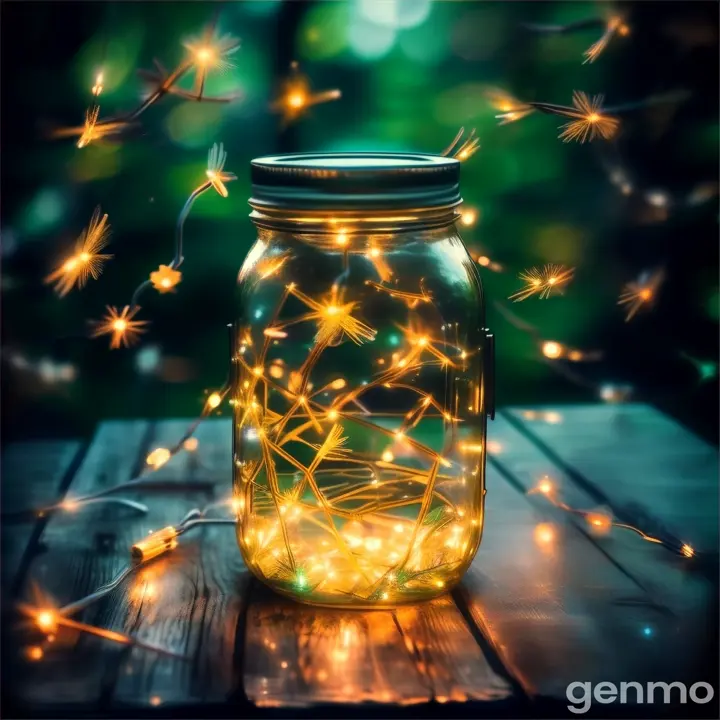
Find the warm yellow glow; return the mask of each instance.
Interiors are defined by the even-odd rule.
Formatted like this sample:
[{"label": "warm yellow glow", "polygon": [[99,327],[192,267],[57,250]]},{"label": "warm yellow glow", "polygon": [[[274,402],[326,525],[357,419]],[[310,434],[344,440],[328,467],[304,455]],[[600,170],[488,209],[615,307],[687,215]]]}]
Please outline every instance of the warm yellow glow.
[{"label": "warm yellow glow", "polygon": [[284,122],[288,123],[299,117],[307,108],[341,98],[341,92],[337,89],[328,90],[317,92],[312,92],[308,78],[299,72],[299,65],[294,61],[291,65],[291,73],[289,78],[284,81],[282,92],[271,104],[271,109],[282,114]]},{"label": "warm yellow glow", "polygon": [[266,328],[263,332],[266,337],[277,339],[283,339],[287,337],[287,332],[273,328]]},{"label": "warm yellow glow", "polygon": [[44,655],[42,648],[38,646],[32,646],[27,649],[27,658],[33,661],[38,661],[42,659]]},{"label": "warm yellow glow", "polygon": [[503,89],[490,87],[485,90],[485,95],[492,107],[500,113],[494,117],[500,121],[499,125],[503,125],[520,120],[534,112],[534,108],[526,103],[521,102]]},{"label": "warm yellow glow", "polygon": [[681,552],[683,556],[690,558],[694,556],[695,552],[693,548],[688,544],[683,544],[681,548]]},{"label": "warm yellow glow", "polygon": [[559,343],[554,341],[547,341],[542,343],[541,350],[543,355],[547,358],[552,359],[556,359],[562,356],[564,350],[563,346]]},{"label": "warm yellow glow", "polygon": [[159,447],[149,453],[146,459],[146,463],[152,467],[158,469],[168,462],[171,457],[170,451],[166,448]]},{"label": "warm yellow glow", "polygon": [[[238,373],[235,385],[235,427],[245,446],[235,463],[234,489],[239,517],[238,539],[248,566],[283,593],[324,601],[372,603],[424,597],[456,583],[464,563],[477,545],[482,524],[474,498],[454,492],[481,480],[480,471],[484,447],[482,429],[461,416],[464,398],[446,397],[447,406],[414,383],[421,368],[428,365],[443,373],[477,371],[477,349],[464,350],[447,330],[416,319],[386,340],[397,349],[389,360],[384,337],[373,347],[377,332],[365,322],[363,301],[368,291],[345,298],[356,290],[340,277],[327,293],[314,297],[305,293],[304,283],[290,283],[275,307],[267,308],[268,327],[287,330],[291,340],[304,333],[304,359],[293,367],[283,367],[280,383],[256,368],[272,367],[283,347],[266,340],[235,355]],[[348,370],[354,370],[351,345],[368,343],[374,371],[362,372],[356,384],[345,377],[323,376],[325,353],[337,353],[340,346],[348,359]],[[432,300],[421,283],[409,288],[396,277],[389,283],[365,282],[386,295],[381,302],[414,305]],[[407,396],[407,405],[379,422],[372,412],[372,389]],[[419,441],[427,418],[432,424],[444,419],[447,436],[441,453]],[[331,252],[340,233],[338,223],[327,223],[335,227],[327,233],[326,248]],[[358,442],[359,429],[369,442]],[[234,344],[246,335],[241,328]],[[358,252],[371,254],[366,245]],[[253,322],[252,333],[261,332]],[[318,329],[312,339],[312,324]]]},{"label": "warm yellow glow", "polygon": [[155,289],[162,293],[169,292],[181,281],[182,273],[169,266],[164,265],[160,265],[157,271],[150,273],[150,281]]},{"label": "warm yellow glow", "polygon": [[290,108],[297,109],[302,108],[306,102],[306,98],[304,94],[300,92],[296,92],[289,95],[287,99],[288,104]]},{"label": "warm yellow glow", "polygon": [[184,441],[183,446],[186,451],[190,452],[194,452],[198,448],[199,442],[196,437],[191,437]]},{"label": "warm yellow glow", "polygon": [[563,109],[560,114],[572,118],[571,122],[567,123],[561,127],[562,132],[559,137],[565,142],[576,141],[582,143],[593,140],[598,136],[605,140],[613,138],[619,129],[620,123],[618,119],[602,112],[603,95],[597,95],[591,98],[585,92],[573,91],[573,107]]},{"label": "warm yellow glow", "polygon": [[604,513],[590,512],[592,513],[587,513],[586,518],[591,530],[596,534],[603,535],[609,533],[612,527],[612,517]]},{"label": "warm yellow glow", "polygon": [[463,140],[465,133],[465,129],[461,127],[449,147],[444,150],[441,155],[455,158],[462,162],[468,159],[477,152],[480,146],[479,138],[477,138],[475,129],[472,129],[467,139]]},{"label": "warm yellow glow", "polygon": [[105,262],[113,257],[112,255],[99,253],[109,243],[110,229],[107,214],[102,215],[99,206],[94,212],[89,224],[77,240],[75,255],[63,262],[60,267],[45,278],[44,283],[49,284],[54,284],[56,293],[62,297],[68,294],[75,286],[82,288],[90,277],[94,279],[99,278]]},{"label": "warm yellow glow", "polygon": [[197,61],[203,64],[210,62],[213,58],[213,53],[211,49],[206,47],[197,49],[195,56]]},{"label": "warm yellow glow", "polygon": [[132,559],[136,562],[145,562],[166,552],[173,549],[177,546],[177,532],[174,527],[169,526],[161,530],[151,533],[148,537],[134,544],[131,549],[131,553]]},{"label": "warm yellow glow", "polygon": [[545,477],[538,483],[537,490],[541,493],[547,495],[551,494],[554,490],[554,486],[552,482],[551,482],[549,478]]},{"label": "warm yellow glow", "polygon": [[539,523],[534,530],[534,541],[540,546],[551,546],[555,540],[555,530],[553,525],[549,523]]},{"label": "warm yellow glow", "polygon": [[217,408],[220,404],[222,400],[221,394],[214,392],[209,395],[207,400],[207,404],[209,408],[213,409]]},{"label": "warm yellow glow", "polygon": [[48,610],[38,611],[35,617],[35,622],[40,629],[46,632],[54,632],[57,627],[57,617],[54,611]]},{"label": "warm yellow glow", "polygon": [[657,295],[658,291],[664,280],[665,275],[664,270],[660,269],[650,273],[644,273],[635,281],[630,282],[625,285],[618,301],[618,305],[625,305],[627,309],[626,321],[630,321],[641,309],[651,306]]},{"label": "warm yellow glow", "polygon": [[542,268],[532,268],[522,272],[519,276],[525,283],[524,287],[509,298],[516,302],[524,300],[536,294],[542,299],[548,298],[554,293],[561,293],[566,285],[570,282],[574,275],[574,268],[568,268],[562,265],[547,264]]},{"label": "warm yellow glow", "polygon": [[208,157],[206,173],[207,178],[211,186],[223,197],[228,197],[229,193],[226,186],[226,183],[237,179],[234,174],[223,170],[227,159],[227,154],[222,143],[220,145],[214,144],[208,153]]},{"label": "warm yellow glow", "polygon": [[116,349],[122,346],[128,347],[137,341],[138,336],[145,331],[146,321],[132,320],[140,309],[139,307],[132,308],[125,306],[121,312],[112,307],[107,307],[108,313],[101,321],[96,322],[91,337],[98,337],[107,334],[111,335],[110,349]]},{"label": "warm yellow glow", "polygon": [[102,72],[99,72],[96,76],[95,82],[93,86],[91,91],[94,96],[98,96],[102,93],[103,89],[103,85],[104,77]]}]

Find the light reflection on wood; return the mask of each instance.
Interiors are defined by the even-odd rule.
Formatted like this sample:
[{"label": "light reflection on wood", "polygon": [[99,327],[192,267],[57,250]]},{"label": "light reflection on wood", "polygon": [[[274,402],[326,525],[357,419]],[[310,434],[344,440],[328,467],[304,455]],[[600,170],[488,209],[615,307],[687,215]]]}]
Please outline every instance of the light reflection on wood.
[{"label": "light reflection on wood", "polygon": [[402,607],[394,611],[364,611],[320,608],[302,605],[272,595],[263,589],[248,610],[245,649],[244,686],[248,698],[260,707],[303,706],[324,702],[343,703],[374,702],[408,705],[430,701],[464,701],[468,699],[500,700],[511,694],[508,685],[492,671],[450,596],[422,604]]}]

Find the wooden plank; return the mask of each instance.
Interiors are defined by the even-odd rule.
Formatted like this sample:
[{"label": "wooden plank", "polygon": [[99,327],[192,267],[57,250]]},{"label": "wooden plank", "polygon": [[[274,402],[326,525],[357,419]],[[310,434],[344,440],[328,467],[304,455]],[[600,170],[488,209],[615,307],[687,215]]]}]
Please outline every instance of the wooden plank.
[{"label": "wooden plank", "polygon": [[323,703],[353,704],[363,702],[388,703],[406,706],[432,701],[503,700],[512,695],[509,684],[492,670],[449,595],[424,604],[400,607],[394,611],[366,611],[314,607],[295,603],[258,588],[248,609],[245,642],[244,686],[247,697],[259,707],[305,707]]},{"label": "wooden plank", "polygon": [[[187,661],[154,654],[138,649],[133,650],[114,690],[112,703],[126,705],[180,705],[198,702],[217,702],[227,699],[236,689],[238,683],[235,657],[236,631],[243,607],[249,575],[242,561],[233,526],[223,525],[194,530],[182,537],[180,546],[171,554],[154,561],[128,584],[128,592],[123,602],[116,603],[114,615],[121,615],[125,604],[127,617],[133,617],[132,623],[125,622],[123,626],[141,640],[186,655]],[[194,505],[186,503],[180,515],[175,509],[175,518],[166,520],[170,525],[193,507],[203,507],[208,501],[229,498],[231,494],[230,420],[207,420],[197,430],[198,450],[173,459],[177,479],[211,478],[218,483],[214,497],[195,498]],[[164,422],[157,430],[169,445],[178,435],[175,423]],[[232,517],[227,506],[214,512],[215,516]]]},{"label": "wooden plank", "polygon": [[2,457],[2,474],[1,493],[3,518],[2,527],[2,548],[1,583],[4,596],[10,588],[10,583],[14,579],[38,519],[35,514],[23,512],[45,506],[60,499],[62,482],[78,455],[82,444],[77,441],[44,441],[14,443],[6,448]]},{"label": "wooden plank", "polygon": [[408,705],[430,701],[431,693],[413,662],[404,645],[402,636],[390,611],[368,612],[319,608],[298,604],[267,592],[258,592],[248,609],[245,640],[244,690],[248,698],[260,707],[301,707],[321,703],[354,703],[370,701]]},{"label": "wooden plank", "polygon": [[[697,563],[675,555],[657,544],[645,542],[637,535],[626,530],[616,529],[606,535],[594,535],[594,542],[665,607],[676,613],[683,621],[685,634],[696,633],[701,637],[704,632],[705,619],[696,612],[697,607],[707,607],[712,587],[703,573],[698,571]],[[547,476],[553,484],[560,500],[577,509],[592,510],[598,508],[598,500],[614,503],[613,490],[616,484],[613,475],[609,475],[603,485],[604,498],[599,498],[575,482],[576,473],[569,473],[554,464],[528,436],[507,420],[501,412],[495,422],[503,437],[502,450],[495,460],[509,471],[526,492],[536,488],[538,481]],[[590,533],[592,529],[582,516],[570,514],[567,519]],[[537,493],[528,499],[533,505],[547,508],[549,504],[546,498]],[[556,443],[562,453],[565,445],[559,437]],[[515,416],[513,423],[519,422]]]},{"label": "wooden plank", "polygon": [[531,696],[562,700],[570,682],[675,681],[692,672],[692,663],[680,668],[676,658],[692,656],[694,643],[677,632],[677,618],[653,598],[573,525],[568,516],[544,505],[533,506],[520,483],[501,465],[501,458],[513,456],[513,439],[501,422],[492,426],[492,438],[502,451],[489,463],[485,529],[481,547],[457,594],[467,605],[467,610],[507,670]]},{"label": "wooden plank", "polygon": [[[39,587],[52,605],[60,606],[85,595],[113,578],[127,558],[127,551],[121,550],[117,538],[125,524],[133,523],[126,510],[115,506],[93,505],[74,512],[57,512],[50,517],[42,538],[48,550],[31,565],[26,592],[29,601],[33,601],[31,587]],[[42,662],[28,665],[17,687],[18,703],[30,707],[46,706],[55,707],[68,703],[97,704],[117,665],[120,649],[109,642],[63,630],[58,635],[57,641],[47,652]],[[134,476],[140,456],[144,454],[149,424],[143,421],[135,422],[120,421],[101,424],[71,486],[69,495],[78,496],[123,482]],[[78,618],[94,624],[98,607],[92,607]]]},{"label": "wooden plank", "polygon": [[406,648],[415,659],[416,666],[431,688],[433,700],[440,702],[464,702],[470,700],[488,702],[503,700],[511,696],[512,690],[509,682],[494,671],[450,595],[426,603],[399,607],[395,614],[396,622],[402,633]]},{"label": "wooden plank", "polygon": [[[80,618],[100,627],[125,632],[169,650],[186,654],[190,660],[178,660],[139,649],[128,652],[112,643],[87,636],[69,638],[60,652],[48,652],[44,661],[33,667],[24,688],[24,700],[51,707],[79,703],[86,707],[133,704],[183,703],[223,699],[235,690],[237,676],[233,671],[235,632],[242,605],[243,588],[247,578],[231,524],[194,530],[184,536],[176,553],[155,560],[106,599],[86,610]],[[190,509],[230,495],[230,420],[208,420],[198,430],[199,447],[195,453],[181,453],[152,475],[153,480],[210,485],[210,490],[123,492],[121,496],[140,501],[149,507],[148,515],[140,515],[116,505],[94,505],[54,516],[43,537],[50,548],[44,561],[33,568],[34,579],[62,605],[82,596],[115,577],[128,563],[130,545],[151,531],[178,522]],[[167,421],[153,428],[146,423],[109,423],[102,426],[77,477],[71,496],[78,496],[125,481],[137,473],[149,451],[158,446],[171,447],[184,432],[190,420]]]},{"label": "wooden plank", "polygon": [[[554,460],[556,465],[575,471],[574,475],[599,502],[605,501],[634,524],[643,524],[651,534],[656,529],[668,532],[700,551],[717,552],[718,526],[718,452],[668,417],[649,406],[641,404],[574,406],[527,411],[512,409],[508,411],[543,447],[547,456]],[[549,411],[553,414],[554,423],[525,420],[524,415],[540,417]]]}]

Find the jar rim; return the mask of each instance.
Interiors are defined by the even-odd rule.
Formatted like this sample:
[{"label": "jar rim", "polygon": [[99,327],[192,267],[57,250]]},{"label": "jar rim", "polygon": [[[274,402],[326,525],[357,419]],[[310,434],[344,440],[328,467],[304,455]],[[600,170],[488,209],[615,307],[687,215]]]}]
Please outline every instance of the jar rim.
[{"label": "jar rim", "polygon": [[317,212],[404,211],[454,207],[462,202],[459,189],[460,161],[442,156],[411,153],[361,152],[339,152],[335,153],[304,153],[264,156],[251,161],[252,196],[249,203],[256,210],[288,210]]}]

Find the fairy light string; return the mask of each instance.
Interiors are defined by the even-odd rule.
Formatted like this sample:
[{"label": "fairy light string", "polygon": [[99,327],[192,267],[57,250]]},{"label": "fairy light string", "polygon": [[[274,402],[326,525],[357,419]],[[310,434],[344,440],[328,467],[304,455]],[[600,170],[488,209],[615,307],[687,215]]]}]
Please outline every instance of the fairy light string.
[{"label": "fairy light string", "polygon": [[584,510],[571,507],[560,498],[558,486],[548,476],[544,476],[536,485],[526,493],[530,495],[538,494],[545,498],[551,505],[561,510],[584,519],[589,529],[593,534],[602,536],[610,533],[613,528],[629,530],[647,542],[657,544],[674,553],[686,558],[692,558],[696,556],[696,551],[690,544],[670,537],[661,537],[652,535],[633,525],[615,520],[610,510],[606,508],[591,510]]},{"label": "fairy light string", "polygon": [[[370,380],[356,384],[346,377],[328,378],[320,389],[313,388],[309,378],[327,350],[343,343],[361,345],[374,342],[378,331],[362,319],[362,305],[346,294],[342,274],[336,284],[315,298],[297,282],[286,283],[262,331],[262,343],[255,345],[248,333],[241,333],[234,360],[240,376],[234,403],[237,412],[235,430],[249,447],[239,458],[234,489],[241,512],[238,532],[249,567],[289,592],[327,596],[343,596],[361,602],[378,602],[411,597],[427,587],[441,588],[457,573],[479,535],[479,521],[469,509],[453,502],[448,490],[455,483],[462,485],[479,472],[479,459],[483,451],[481,438],[467,437],[458,443],[457,397],[450,406],[409,381],[422,368],[461,371],[476,353],[419,326],[398,327],[398,350],[377,360],[378,369]],[[417,396],[394,430],[379,423],[377,417],[362,403],[368,393],[380,389],[409,391]],[[315,327],[314,341],[299,366],[271,372],[268,351],[304,323]],[[368,280],[364,285],[413,311],[434,301],[422,285],[416,289]],[[421,419],[438,418],[445,426],[443,450],[435,450],[411,435]],[[348,228],[330,235],[338,246],[376,258],[382,255],[355,246],[356,233]],[[361,430],[377,440],[378,452],[347,444],[348,438]],[[419,465],[406,466],[394,457],[399,446],[419,454]],[[278,467],[280,461],[297,473],[297,482],[289,487]],[[298,528],[300,523],[318,529],[310,543]],[[302,453],[288,448],[298,444],[312,451],[309,460],[301,460]],[[413,518],[392,512],[414,506]],[[470,411],[479,412],[481,407],[473,402]],[[271,274],[279,276],[282,266],[278,265]],[[393,269],[386,264],[385,271],[394,277]]]},{"label": "fairy light string", "polygon": [[[56,129],[52,133],[52,137],[59,138],[78,136],[77,147],[83,148],[108,136],[119,134],[135,123],[146,110],[165,96],[170,94],[195,102],[213,102],[226,103],[234,101],[238,96],[210,97],[205,95],[204,90],[207,75],[210,70],[225,70],[232,65],[227,58],[234,54],[240,47],[239,41],[229,35],[217,36],[216,29],[218,16],[216,12],[214,20],[208,25],[200,37],[185,42],[186,56],[174,70],[168,73],[156,59],[155,64],[157,72],[139,71],[140,76],[152,84],[152,89],[144,100],[133,110],[124,115],[105,119],[99,117],[100,108],[97,98],[103,90],[103,74],[98,75],[92,88],[94,100],[86,112],[84,124],[80,127]],[[196,73],[192,92],[182,90],[176,86],[191,70]]]},{"label": "fairy light string", "polygon": [[290,76],[283,81],[280,94],[270,105],[271,111],[281,114],[284,128],[299,119],[310,107],[340,99],[343,95],[339,89],[333,89],[316,92],[312,91],[309,78],[300,72],[298,61],[293,61],[290,66]]},{"label": "fairy light string", "polygon": [[116,349],[122,346],[128,347],[136,342],[140,334],[146,331],[147,321],[134,319],[140,310],[139,301],[144,292],[152,287],[161,293],[172,291],[181,280],[182,274],[178,269],[184,263],[183,246],[184,225],[197,199],[210,189],[214,189],[223,198],[229,197],[226,184],[237,179],[236,175],[224,169],[227,158],[223,145],[215,143],[209,151],[206,172],[206,180],[192,191],[180,212],[176,224],[174,258],[166,265],[162,265],[155,271],[151,273],[149,279],[139,284],[132,295],[130,304],[121,309],[108,306],[107,313],[103,319],[94,323],[93,337],[111,335],[110,348]]},{"label": "fairy light string", "polygon": [[583,54],[583,64],[595,62],[605,50],[615,37],[628,37],[631,33],[631,29],[627,21],[626,13],[617,7],[616,3],[606,2],[599,5],[600,15],[564,24],[550,24],[524,23],[523,27],[529,32],[540,35],[565,35],[598,28],[602,28],[602,34]]},{"label": "fairy light string", "polygon": [[236,526],[236,518],[208,516],[217,507],[229,508],[234,516],[238,511],[237,505],[233,499],[211,503],[203,509],[195,508],[190,511],[177,524],[152,533],[133,544],[129,550],[130,563],[119,572],[113,580],[84,597],[57,608],[44,593],[36,589],[34,593],[36,600],[34,604],[23,602],[17,603],[17,610],[46,635],[46,642],[39,650],[29,649],[29,660],[41,660],[59,627],[64,627],[91,634],[113,642],[129,645],[142,649],[183,659],[188,659],[183,655],[142,641],[133,636],[75,620],[71,618],[109,595],[120,587],[135,573],[156,558],[178,548],[178,537],[192,529],[209,525]]},{"label": "fairy light string", "polygon": [[[336,550],[367,584],[360,592],[357,582],[345,592],[363,599],[388,599],[419,583],[444,587],[443,572],[453,569],[470,541],[462,520],[466,512],[444,496],[438,485],[452,478],[441,471],[455,462],[407,435],[423,417],[440,416],[454,430],[460,418],[430,395],[402,381],[424,366],[459,367],[470,351],[448,344],[409,328],[400,330],[408,348],[382,361],[385,366],[371,382],[352,388],[343,377],[314,392],[309,378],[322,353],[336,341],[372,342],[376,331],[356,316],[354,302],[343,302],[342,291],[334,286],[328,298],[313,298],[289,284],[277,310],[290,296],[305,305],[306,312],[298,318],[266,328],[264,349],[250,361],[252,351],[233,357],[249,379],[231,401],[245,409],[238,429],[255,433],[262,450],[260,461],[249,463],[244,473],[245,491],[235,494],[230,504],[237,515],[272,505],[278,518],[265,534],[252,527],[245,541],[256,564],[269,563],[294,586],[309,590],[331,585],[338,570],[312,556],[296,558],[287,525],[300,514],[323,529],[338,545],[329,554],[337,561]],[[204,87],[209,69],[222,69],[238,46],[232,37],[214,38],[214,24],[201,39],[184,43],[190,58],[169,73],[155,60],[157,73],[143,73],[158,87],[136,110],[121,118],[100,121],[97,101],[88,110],[84,127],[63,132],[80,135],[78,148],[124,128],[164,95],[172,93],[188,100],[226,102],[233,98],[205,98]],[[109,585],[56,611],[24,606],[20,608],[45,633],[64,625],[159,652],[165,651],[127,636],[74,622],[65,617],[87,607],[120,586],[138,567],[178,547],[178,537],[192,528],[212,523],[235,525],[236,519],[205,518],[205,512],[195,509],[176,525],[164,528],[132,545],[132,562]],[[196,199],[211,187],[227,198],[226,184],[236,177],[224,171],[225,155],[222,145],[213,147],[208,158],[207,181],[191,193],[177,220],[175,258],[155,271],[134,291],[130,304],[120,311],[111,307],[95,335],[111,335],[111,348],[128,345],[143,331],[147,321],[135,320],[141,295],[151,286],[160,293],[171,292],[182,279],[183,225]],[[522,102],[497,92],[493,100],[502,124],[516,121],[536,111],[569,117],[560,136],[565,142],[614,138],[620,121],[602,107],[602,97],[575,92],[572,107]],[[314,347],[286,389],[273,379],[266,358],[269,341],[286,339],[291,323],[311,322],[317,325]],[[376,424],[360,402],[367,391],[377,387],[412,389],[419,397],[395,432]],[[608,512],[575,510],[558,499],[553,485],[543,479],[536,490],[558,508],[582,517],[600,533],[615,527],[631,530],[647,541],[662,545],[690,559],[696,552],[687,544],[676,545],[614,520]],[[549,265],[520,274],[527,286],[510,298],[520,301],[535,295],[543,299],[561,290],[572,278],[575,269]],[[337,89],[313,95],[293,64],[293,82],[276,106],[288,123],[310,106],[340,97]],[[82,274],[68,261],[47,279],[61,296],[98,274],[103,261],[112,257],[79,249],[76,256],[90,255]],[[411,525],[383,515],[404,503],[381,491],[407,481],[424,485],[417,519]],[[409,536],[410,542],[394,543],[337,530],[334,518],[354,521],[371,514],[398,536]],[[188,445],[197,424],[222,402],[229,391],[228,384],[208,397],[203,414],[172,449],[157,448],[146,458],[149,469],[157,470]],[[344,425],[357,424],[388,438],[389,445],[378,457],[347,450]],[[370,250],[382,282],[368,284],[411,309],[433,300],[424,290],[397,290],[385,284],[393,272],[381,263],[381,252]],[[653,299],[662,280],[651,278],[628,284],[619,303],[628,305],[629,318]],[[319,466],[326,461],[345,463],[341,475],[367,478],[374,492],[342,482],[321,489],[315,478],[327,470]],[[628,35],[629,29],[620,15],[607,18],[603,34],[585,53],[585,63],[596,60],[615,35]],[[585,361],[594,354],[543,339],[537,345],[546,360]],[[95,495],[69,499],[43,510],[69,509],[100,501],[117,490],[144,488],[145,475]],[[291,494],[282,490],[274,473],[275,457],[282,457],[299,471],[302,478]],[[443,154],[465,161],[480,148],[474,129],[465,141],[463,128]],[[397,464],[391,448],[397,443],[408,445],[428,459],[429,469],[407,468]],[[352,549],[360,543],[367,550],[389,550],[389,561],[362,564]],[[314,459],[305,465],[283,448],[290,442],[299,442],[314,450]],[[427,550],[429,536],[447,538],[443,550],[433,562],[417,557]],[[291,406],[283,415],[267,405],[269,389]],[[482,453],[482,446],[471,439],[458,444],[459,452],[470,455]],[[197,71],[192,92],[178,89],[177,82],[191,70]],[[500,273],[504,268],[482,255],[478,264]],[[328,389],[337,391],[329,405],[321,403],[316,395]],[[103,73],[98,74],[91,92],[96,99],[103,90]],[[339,246],[348,243],[346,230],[339,230],[335,241]],[[303,435],[311,430],[323,441],[311,443]],[[261,486],[256,480],[264,468],[268,485]],[[477,216],[462,217],[463,224],[473,225]],[[294,419],[303,419],[303,424],[286,430]],[[280,271],[282,260],[267,275]],[[106,501],[130,502],[118,497]],[[435,499],[442,504],[431,510]]]}]

